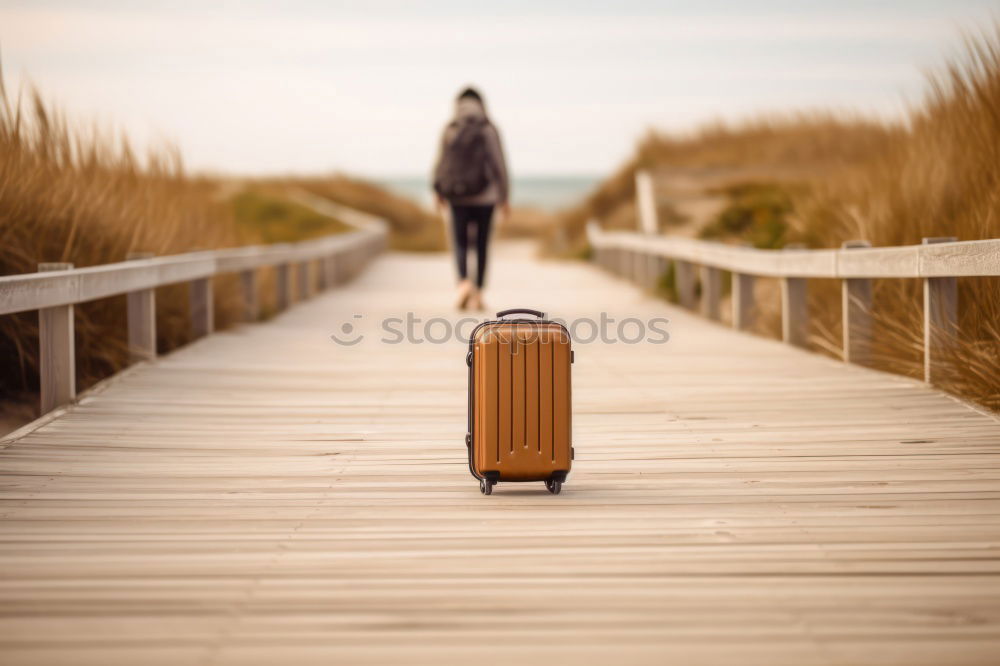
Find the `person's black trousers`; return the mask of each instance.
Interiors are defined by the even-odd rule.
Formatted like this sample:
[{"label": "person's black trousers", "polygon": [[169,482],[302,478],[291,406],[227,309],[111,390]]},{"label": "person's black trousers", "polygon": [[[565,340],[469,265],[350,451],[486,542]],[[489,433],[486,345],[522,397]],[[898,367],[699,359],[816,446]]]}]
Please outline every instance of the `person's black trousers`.
[{"label": "person's black trousers", "polygon": [[481,288],[484,283],[486,270],[488,245],[490,236],[490,229],[494,205],[469,205],[451,204],[453,235],[458,271],[461,279],[466,279],[468,275],[467,258],[469,247],[469,234],[475,234],[477,265],[476,285]]}]

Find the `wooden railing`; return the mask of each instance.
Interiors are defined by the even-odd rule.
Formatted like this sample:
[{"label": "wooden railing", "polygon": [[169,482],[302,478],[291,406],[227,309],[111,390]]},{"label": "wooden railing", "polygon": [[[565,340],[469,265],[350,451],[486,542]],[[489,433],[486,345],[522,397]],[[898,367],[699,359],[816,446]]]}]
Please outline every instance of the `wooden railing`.
[{"label": "wooden railing", "polygon": [[[842,283],[843,357],[845,361],[865,365],[870,361],[872,330],[872,280],[886,278],[915,278],[923,280],[924,340],[924,373],[926,382],[933,382],[942,365],[948,346],[958,337],[958,316],[957,277],[1000,276],[1000,239],[958,242],[953,238],[925,238],[922,245],[874,248],[866,241],[849,241],[840,249],[815,250],[799,249],[766,250],[636,232],[604,231],[596,221],[589,222],[587,232],[594,262],[652,290],[672,261],[678,300],[683,307],[699,310],[706,317],[719,321],[722,271],[731,272],[732,326],[743,331],[752,327],[757,311],[754,295],[754,279],[759,276],[780,279],[782,334],[784,342],[805,348],[809,325],[806,282],[811,278],[839,279]],[[641,229],[656,230],[655,205],[650,177],[642,171],[636,177]],[[698,281],[701,285],[700,298],[697,294]]]},{"label": "wooden railing", "polygon": [[206,251],[155,258],[147,254],[131,255],[127,261],[78,269],[67,263],[41,263],[37,273],[0,277],[0,315],[39,310],[41,414],[73,401],[76,395],[73,309],[75,304],[123,294],[127,296],[128,345],[133,362],[156,358],[155,289],[167,285],[188,282],[192,332],[197,337],[212,333],[214,316],[212,277],[239,272],[243,298],[243,319],[254,322],[259,316],[258,268],[276,267],[276,300],[279,311],[288,307],[296,298],[292,291],[291,271],[296,270],[297,300],[305,300],[316,290],[325,290],[350,278],[386,246],[387,229],[382,222],[372,219],[358,225],[359,230],[303,242]]}]

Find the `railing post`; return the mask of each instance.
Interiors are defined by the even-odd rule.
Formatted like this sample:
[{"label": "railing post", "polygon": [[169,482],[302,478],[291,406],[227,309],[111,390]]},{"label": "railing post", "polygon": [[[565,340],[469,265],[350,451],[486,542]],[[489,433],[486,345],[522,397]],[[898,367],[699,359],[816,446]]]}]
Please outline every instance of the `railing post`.
[{"label": "railing post", "polygon": [[[40,386],[41,390],[40,412],[44,414],[58,407],[72,402],[76,396],[74,328],[74,306],[71,304],[39,309]],[[73,263],[39,263],[38,272],[72,270]]]},{"label": "railing post", "polygon": [[721,271],[713,266],[702,265],[700,269],[702,289],[701,296],[701,314],[710,319],[716,321],[720,320],[720,310],[719,303],[721,292]]},{"label": "railing post", "polygon": [[635,181],[639,226],[640,231],[647,234],[656,234],[658,230],[658,224],[654,185],[651,174],[644,170],[638,170],[635,175]]},{"label": "railing post", "polygon": [[358,268],[357,263],[357,257],[352,252],[346,251],[344,255],[346,267],[347,267],[346,276],[348,282],[352,280],[356,276]]},{"label": "railing post", "polygon": [[287,262],[275,266],[276,286],[276,310],[282,311],[288,308],[291,303],[291,291],[290,266]]},{"label": "railing post", "polygon": [[[845,362],[866,365],[870,364],[872,330],[871,306],[872,302],[872,280],[867,278],[847,278],[842,280],[842,307],[843,353]],[[870,248],[872,244],[864,239],[854,241],[845,241],[842,245],[843,249],[857,249]]]},{"label": "railing post", "polygon": [[695,309],[696,303],[695,267],[690,262],[679,260],[674,260],[675,274],[675,283],[678,296],[678,300],[681,306],[688,309]]},{"label": "railing post", "polygon": [[297,264],[297,280],[298,300],[302,301],[307,300],[310,296],[311,291],[309,261],[302,261]]},{"label": "railing post", "polygon": [[[946,366],[947,352],[957,335],[958,329],[957,306],[958,300],[957,279],[953,277],[929,277],[923,279],[924,349],[924,382],[932,383],[940,377],[941,372]],[[957,241],[956,237],[923,238],[923,244],[931,244]]]},{"label": "railing post", "polygon": [[210,277],[192,280],[189,284],[189,302],[191,322],[191,333],[194,338],[199,338],[211,334],[214,329],[214,304],[212,282]]},{"label": "railing post", "polygon": [[657,280],[657,269],[659,262],[659,258],[656,254],[650,253],[646,255],[644,275],[644,285],[647,290],[651,292],[655,291]]},{"label": "railing post", "polygon": [[732,312],[732,328],[743,331],[752,330],[756,317],[756,306],[754,292],[755,277],[752,275],[733,272],[731,284]]},{"label": "railing post", "polygon": [[[156,322],[155,289],[151,288],[130,292],[126,295],[127,309],[128,346],[131,363],[156,359]],[[139,260],[152,258],[154,253],[144,252],[133,252],[126,255],[126,260]]]},{"label": "railing post", "polygon": [[803,278],[782,277],[780,284],[781,290],[782,338],[785,343],[804,348],[807,347],[809,320],[807,290],[807,281]]},{"label": "railing post", "polygon": [[317,277],[317,287],[320,292],[325,291],[328,287],[327,267],[328,265],[326,257],[322,257],[315,260],[316,273]]},{"label": "railing post", "polygon": [[331,287],[339,285],[338,270],[338,258],[336,253],[330,255],[327,260],[329,281]]},{"label": "railing post", "polygon": [[251,268],[241,271],[240,278],[243,300],[243,319],[247,322],[253,322],[257,320],[259,315],[258,277],[256,269]]},{"label": "railing post", "polygon": [[336,253],[329,258],[330,272],[332,283],[334,285],[339,286],[341,282],[341,262],[338,254]]},{"label": "railing post", "polygon": [[645,289],[646,278],[647,256],[645,252],[635,251],[633,252],[632,273],[632,281],[637,285]]}]

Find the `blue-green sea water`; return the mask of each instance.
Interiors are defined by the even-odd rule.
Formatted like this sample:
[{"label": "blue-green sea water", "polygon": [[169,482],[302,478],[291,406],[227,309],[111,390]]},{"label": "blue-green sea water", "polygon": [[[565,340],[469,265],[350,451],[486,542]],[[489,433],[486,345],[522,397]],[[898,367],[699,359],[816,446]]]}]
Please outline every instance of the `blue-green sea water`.
[{"label": "blue-green sea water", "polygon": [[[519,177],[515,176],[512,181],[511,199],[514,206],[530,206],[549,211],[558,210],[572,205],[583,199],[600,180],[598,176],[531,176]],[[424,205],[430,205],[432,201],[430,182],[428,177],[399,177],[377,179],[378,183],[397,193],[414,199]]]}]

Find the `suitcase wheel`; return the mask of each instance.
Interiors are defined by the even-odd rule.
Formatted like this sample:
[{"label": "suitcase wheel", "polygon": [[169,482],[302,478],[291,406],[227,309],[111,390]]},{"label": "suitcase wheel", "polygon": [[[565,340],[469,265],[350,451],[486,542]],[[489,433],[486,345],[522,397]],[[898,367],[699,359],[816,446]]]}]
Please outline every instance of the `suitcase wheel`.
[{"label": "suitcase wheel", "polygon": [[494,483],[488,479],[480,479],[480,489],[483,495],[491,495]]},{"label": "suitcase wheel", "polygon": [[555,480],[546,480],[545,485],[549,492],[555,495],[559,494],[561,490],[562,482]]}]

